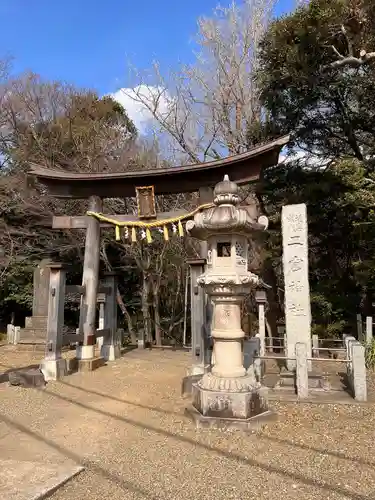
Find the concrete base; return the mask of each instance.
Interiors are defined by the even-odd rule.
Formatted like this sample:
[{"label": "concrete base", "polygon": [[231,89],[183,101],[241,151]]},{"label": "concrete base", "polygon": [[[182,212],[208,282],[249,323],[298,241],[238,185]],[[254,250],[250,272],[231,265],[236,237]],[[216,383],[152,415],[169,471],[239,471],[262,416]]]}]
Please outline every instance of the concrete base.
[{"label": "concrete base", "polygon": [[194,384],[192,389],[193,401],[193,405],[203,417],[212,417],[220,419],[235,419],[246,420],[264,413],[268,411],[267,396],[268,388],[260,386],[247,391],[237,392],[232,392],[220,390],[211,390],[202,388],[198,384]]},{"label": "concrete base", "polygon": [[[275,389],[287,389],[296,388],[296,376],[294,372],[281,372],[279,382],[276,384]],[[317,374],[313,372],[308,374],[308,385],[309,389],[322,389],[327,390],[327,382],[321,374]]]},{"label": "concrete base", "polygon": [[76,358],[80,360],[90,360],[94,358],[95,354],[95,346],[93,345],[77,345],[76,350]]},{"label": "concrete base", "polygon": [[276,420],[276,414],[269,410],[266,411],[261,414],[245,419],[241,419],[217,417],[212,417],[204,416],[195,408],[192,406],[185,409],[185,414],[195,423],[196,429],[214,428],[215,429],[236,429],[246,431],[254,431],[272,421]]},{"label": "concrete base", "polygon": [[57,380],[61,378],[67,374],[67,367],[65,359],[60,358],[56,360],[43,360],[40,366],[40,369],[43,374],[46,381]]},{"label": "concrete base", "polygon": [[74,358],[69,361],[68,366],[68,370],[71,371],[86,372],[90,372],[95,370],[105,365],[105,360],[101,357],[96,357],[91,359],[80,359]]},{"label": "concrete base", "polygon": [[193,389],[193,385],[197,383],[202,377],[204,373],[200,373],[200,374],[193,375],[189,375],[183,378],[182,381],[182,387],[181,391],[182,397],[190,396],[192,393]]},{"label": "concrete base", "polygon": [[101,348],[101,357],[106,361],[114,361],[119,358],[121,357],[121,350],[119,345],[108,345],[104,344]]}]

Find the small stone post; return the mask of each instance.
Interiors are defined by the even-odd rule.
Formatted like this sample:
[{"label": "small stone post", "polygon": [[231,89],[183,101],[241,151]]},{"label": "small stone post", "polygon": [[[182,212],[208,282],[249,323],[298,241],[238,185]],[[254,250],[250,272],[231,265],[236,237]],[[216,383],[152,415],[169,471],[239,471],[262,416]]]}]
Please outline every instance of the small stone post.
[{"label": "small stone post", "polygon": [[116,298],[117,282],[117,278],[115,273],[107,272],[101,282],[104,286],[109,288],[109,291],[106,295],[106,300],[104,306],[104,328],[109,329],[109,333],[106,334],[104,338],[104,342],[101,349],[101,356],[107,361],[113,361],[117,359],[121,356],[121,350],[120,341],[117,335],[117,302]]},{"label": "small stone post", "polygon": [[297,342],[295,347],[296,365],[296,375],[297,395],[299,399],[304,399],[308,398],[308,371],[307,350],[307,346],[303,343]]},{"label": "small stone post", "polygon": [[[104,329],[105,319],[105,304],[106,298],[102,301],[98,300],[99,304],[99,316],[98,327],[99,331]],[[98,337],[96,338],[97,346],[100,350],[103,345],[104,341],[104,337]]]},{"label": "small stone post", "polygon": [[205,301],[205,294],[203,288],[198,286],[197,279],[204,271],[206,259],[190,259],[186,262],[190,265],[190,293],[191,299],[190,303],[191,315],[191,346],[192,362],[187,375],[182,382],[182,394],[185,395],[191,394],[192,390],[192,384],[200,379],[205,372],[208,371],[209,366],[206,362],[208,345],[208,339],[206,333],[206,315],[207,313]]},{"label": "small stone post", "polygon": [[18,344],[20,340],[21,331],[21,327],[19,326],[15,326],[14,329],[14,339],[13,343],[16,344]]},{"label": "small stone post", "polygon": [[255,293],[255,299],[258,306],[258,317],[259,327],[260,349],[260,356],[265,356],[266,352],[266,335],[265,312],[265,308],[267,303],[267,299],[266,292],[262,290],[257,290]]},{"label": "small stone post", "polygon": [[8,324],[7,327],[7,343],[10,344],[14,344],[15,336],[15,326],[12,324]]},{"label": "small stone post", "polygon": [[50,276],[48,312],[47,327],[47,337],[45,357],[41,364],[41,370],[46,381],[51,380],[57,380],[66,374],[66,360],[62,358],[61,354],[64,319],[64,302],[65,294],[66,272],[62,264],[53,264],[49,264]]},{"label": "small stone post", "polygon": [[371,344],[373,340],[373,320],[372,316],[367,316],[366,319],[366,344]]},{"label": "small stone post", "polygon": [[357,317],[357,336],[359,341],[362,342],[363,340],[363,329],[362,318],[361,314],[357,314],[356,319]]},{"label": "small stone post", "polygon": [[207,371],[205,363],[205,351],[206,347],[205,330],[205,309],[204,290],[198,285],[197,280],[200,275],[204,272],[204,268],[206,261],[205,259],[192,259],[187,261],[190,267],[191,281],[191,337],[192,359],[192,364],[188,375],[203,375]]},{"label": "small stone post", "polygon": [[350,357],[352,366],[351,368],[352,378],[352,387],[353,393],[355,400],[363,402],[367,401],[367,380],[366,376],[365,355],[365,348],[360,342],[356,341],[351,341],[349,345],[351,353]]},{"label": "small stone post", "polygon": [[314,334],[313,336],[312,334],[312,348],[313,346],[312,352],[312,356],[315,357],[319,357],[319,339],[318,335]]}]

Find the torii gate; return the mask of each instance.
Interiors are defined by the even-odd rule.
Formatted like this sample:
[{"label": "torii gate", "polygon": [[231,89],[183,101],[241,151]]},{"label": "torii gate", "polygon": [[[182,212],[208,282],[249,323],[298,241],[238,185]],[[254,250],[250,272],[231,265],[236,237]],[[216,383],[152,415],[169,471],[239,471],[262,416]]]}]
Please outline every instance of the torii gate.
[{"label": "torii gate", "polygon": [[[213,199],[213,188],[227,173],[236,184],[243,185],[258,180],[263,169],[277,165],[281,149],[289,142],[289,136],[284,136],[238,155],[201,164],[151,170],[109,173],[74,173],[48,169],[33,165],[29,175],[47,187],[51,195],[58,198],[73,199],[89,199],[89,213],[81,216],[54,216],[52,227],[56,229],[86,229],[86,235],[82,283],[85,291],[80,311],[80,325],[83,325],[83,344],[76,353],[80,364],[86,370],[98,365],[94,361],[96,304],[99,276],[100,250],[100,228],[116,225],[116,234],[125,222],[127,227],[141,226],[147,229],[153,226],[164,226],[170,220],[180,221],[193,215],[183,211],[156,214],[154,195],[199,192],[199,209],[206,207]],[[191,263],[192,279],[191,288],[196,297],[192,301],[192,341],[193,363],[199,371],[205,362],[201,326],[204,322],[205,299],[203,294],[196,293],[195,281],[199,267],[202,271],[207,253],[207,247],[201,245],[201,259]],[[103,198],[120,197],[132,197],[137,194],[138,215],[102,215]]]}]

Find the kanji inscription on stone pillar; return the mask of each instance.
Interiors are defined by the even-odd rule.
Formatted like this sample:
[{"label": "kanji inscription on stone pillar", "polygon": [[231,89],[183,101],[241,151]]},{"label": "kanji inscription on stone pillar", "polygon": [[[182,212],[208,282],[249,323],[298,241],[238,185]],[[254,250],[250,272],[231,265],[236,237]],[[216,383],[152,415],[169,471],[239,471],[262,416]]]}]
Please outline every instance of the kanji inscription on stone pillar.
[{"label": "kanji inscription on stone pillar", "polygon": [[[310,297],[308,273],[308,241],[307,212],[305,204],[296,204],[282,207],[283,264],[285,291],[285,310],[286,332],[286,344],[287,342],[286,354],[288,358],[295,358],[295,347],[297,342],[301,342],[306,344],[308,357],[311,357],[311,320]],[[289,370],[295,370],[295,362],[292,360],[287,360],[287,365]]]}]

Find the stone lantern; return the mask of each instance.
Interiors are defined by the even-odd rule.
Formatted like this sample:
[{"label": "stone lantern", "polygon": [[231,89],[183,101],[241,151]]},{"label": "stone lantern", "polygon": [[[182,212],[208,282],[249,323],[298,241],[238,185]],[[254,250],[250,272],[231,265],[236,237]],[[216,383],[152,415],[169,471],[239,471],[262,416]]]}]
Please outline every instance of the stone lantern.
[{"label": "stone lantern", "polygon": [[268,221],[264,216],[255,222],[245,209],[237,206],[239,202],[238,186],[226,176],[223,181],[217,184],[214,191],[214,206],[195,215],[194,220],[187,223],[186,228],[191,236],[201,240],[207,241],[208,247],[206,271],[197,279],[198,284],[203,287],[213,305],[212,325],[213,351],[213,365],[211,371],[205,374],[193,387],[193,407],[189,411],[198,426],[205,425],[231,425],[247,428],[256,416],[269,414],[267,405],[266,390],[255,377],[253,364],[246,372],[243,363],[243,345],[244,333],[241,327],[241,306],[245,296],[261,282],[257,275],[248,271],[248,249],[249,239],[254,232],[266,229]]}]

